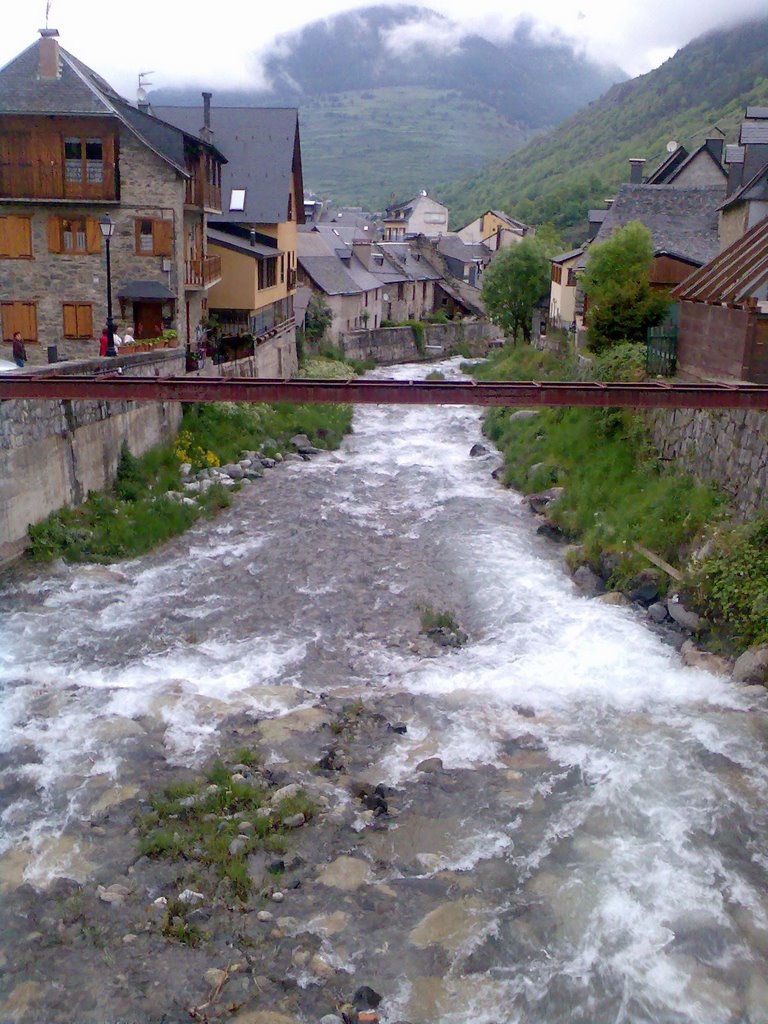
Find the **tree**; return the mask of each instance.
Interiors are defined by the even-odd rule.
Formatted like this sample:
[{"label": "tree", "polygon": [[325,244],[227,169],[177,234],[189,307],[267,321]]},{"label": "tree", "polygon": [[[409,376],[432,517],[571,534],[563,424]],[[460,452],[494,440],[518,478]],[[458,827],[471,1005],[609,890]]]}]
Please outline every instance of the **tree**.
[{"label": "tree", "polygon": [[310,299],[306,310],[304,330],[305,337],[311,342],[319,342],[323,337],[327,329],[331,324],[333,319],[333,313],[321,295],[313,294]]},{"label": "tree", "polygon": [[589,343],[592,350],[598,352],[624,341],[645,342],[648,328],[661,323],[668,311],[670,299],[665,295],[653,291],[650,284],[650,272],[653,261],[653,250],[650,232],[640,221],[632,221],[617,231],[607,240],[592,247],[580,282],[588,298],[587,321]]},{"label": "tree", "polygon": [[550,264],[541,247],[534,238],[524,238],[521,242],[501,251],[494,259],[483,276],[481,295],[489,319],[503,330],[506,335],[516,338],[518,329],[522,330],[525,340],[530,342],[532,314],[537,301],[547,292],[550,276]]}]

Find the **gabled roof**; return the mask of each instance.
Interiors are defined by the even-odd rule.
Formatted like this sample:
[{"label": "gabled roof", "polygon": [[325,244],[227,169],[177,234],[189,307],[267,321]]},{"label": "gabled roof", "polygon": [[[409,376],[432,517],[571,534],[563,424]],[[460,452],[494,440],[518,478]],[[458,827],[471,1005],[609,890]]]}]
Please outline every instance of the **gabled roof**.
[{"label": "gabled roof", "polygon": [[742,201],[761,200],[768,200],[768,163],[766,163],[753,177],[738,189],[721,204],[720,209],[726,209],[734,204]]},{"label": "gabled roof", "polygon": [[322,291],[329,295],[350,295],[359,294],[381,287],[382,282],[368,272],[362,264],[351,256],[348,261],[340,258],[334,250],[333,243],[321,232],[313,230],[308,232],[299,232],[297,236],[297,259],[303,270]]},{"label": "gabled roof", "polygon": [[59,45],[60,77],[53,79],[40,79],[38,73],[40,39],[0,70],[0,114],[37,114],[115,117],[143,143],[185,177],[190,177],[185,165],[184,144],[208,148],[222,162],[226,159],[217,150],[200,139],[196,132],[190,135],[130,105],[98,74]]},{"label": "gabled roof", "polygon": [[696,271],[672,291],[672,296],[685,301],[696,301],[720,305],[745,305],[768,280],[768,216],[742,236],[710,262]]},{"label": "gabled roof", "polygon": [[376,245],[376,249],[382,251],[392,264],[407,280],[420,281],[440,280],[442,275],[421,252],[415,251],[408,242],[383,242]]},{"label": "gabled roof", "polygon": [[672,254],[700,266],[713,258],[719,250],[718,223],[718,208],[725,195],[725,186],[690,187],[670,185],[624,184],[620,188],[611,207],[607,211],[595,241],[600,242],[608,238],[616,228],[621,227],[634,220],[640,221],[651,231],[654,252]]},{"label": "gabled roof", "polygon": [[457,235],[442,235],[437,244],[437,248],[440,253],[447,258],[456,260],[465,263],[480,261],[487,262],[491,256],[491,251],[482,243],[466,243]]},{"label": "gabled roof", "polygon": [[577,248],[550,258],[550,262],[559,264],[564,263],[571,259],[581,256],[586,250],[586,246],[582,246]]},{"label": "gabled roof", "polygon": [[512,228],[525,229],[529,226],[528,225],[516,219],[511,217],[504,212],[499,210],[492,210],[488,211],[489,212],[506,223]]},{"label": "gabled roof", "polygon": [[669,178],[689,157],[689,152],[684,146],[680,145],[670,154],[646,177],[646,184],[662,184],[667,182]]},{"label": "gabled roof", "polygon": [[[303,222],[303,186],[300,151],[298,111],[293,108],[232,107],[212,105],[211,126],[216,143],[226,155],[228,162],[222,173],[222,214],[208,218],[213,222],[257,224],[276,224],[286,221],[293,173],[297,175],[294,215],[299,223]],[[203,124],[203,107],[153,106],[154,114],[188,132],[197,133]],[[243,210],[230,210],[231,191],[239,189],[245,191]]]}]

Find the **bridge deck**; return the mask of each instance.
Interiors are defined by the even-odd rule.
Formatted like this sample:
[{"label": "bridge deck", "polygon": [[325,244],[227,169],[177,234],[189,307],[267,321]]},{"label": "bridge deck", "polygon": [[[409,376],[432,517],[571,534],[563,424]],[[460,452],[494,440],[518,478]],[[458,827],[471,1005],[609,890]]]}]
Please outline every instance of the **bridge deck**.
[{"label": "bridge deck", "polygon": [[66,375],[53,371],[47,374],[0,374],[0,399],[56,399],[208,402],[217,401],[327,403],[510,406],[622,406],[627,407],[768,409],[768,386],[744,383],[672,383],[530,382],[407,381],[358,379],[299,379],[163,377],[135,378],[113,373],[91,376]]}]

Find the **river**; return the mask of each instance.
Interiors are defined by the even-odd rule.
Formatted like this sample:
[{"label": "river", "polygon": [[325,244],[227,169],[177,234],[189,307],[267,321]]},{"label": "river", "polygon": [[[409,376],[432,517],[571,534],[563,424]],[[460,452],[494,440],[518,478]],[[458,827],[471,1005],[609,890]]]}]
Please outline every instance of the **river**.
[{"label": "river", "polygon": [[[0,879],[9,895],[23,881],[42,891],[59,875],[87,883],[100,874],[98,845],[85,828],[94,813],[134,797],[143,783],[135,760],[193,767],[217,751],[223,723],[249,716],[272,720],[315,703],[319,695],[355,697],[398,713],[409,730],[381,749],[367,774],[400,792],[400,813],[386,831],[349,828],[355,855],[368,861],[373,885],[395,902],[389,916],[354,893],[344,896],[351,921],[336,950],[339,964],[357,978],[368,970],[383,993],[382,1020],[434,1024],[566,1023],[763,1024],[768,1020],[768,704],[765,693],[681,664],[675,650],[649,629],[639,610],[609,606],[581,597],[563,570],[560,549],[538,535],[526,505],[490,478],[495,461],[467,455],[481,435],[480,411],[466,408],[360,407],[341,451],[276,469],[237,496],[231,509],[144,558],[113,567],[67,566],[8,574],[0,594],[0,760],[3,798]],[[419,606],[452,610],[470,637],[460,650],[432,651],[419,633]],[[295,1014],[311,1022],[317,1003],[301,1001],[310,981],[296,970]],[[439,783],[415,769],[429,756],[443,759]],[[405,365],[378,376],[418,377],[424,369]],[[8,1019],[37,1020],[34,1011]],[[441,368],[458,374],[456,360]]]}]

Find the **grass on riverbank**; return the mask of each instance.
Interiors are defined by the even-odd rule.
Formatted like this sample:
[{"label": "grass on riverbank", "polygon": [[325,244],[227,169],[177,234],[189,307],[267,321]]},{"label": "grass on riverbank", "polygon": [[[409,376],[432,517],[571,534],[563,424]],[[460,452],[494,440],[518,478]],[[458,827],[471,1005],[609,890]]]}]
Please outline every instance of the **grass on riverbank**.
[{"label": "grass on riverbank", "polygon": [[[28,557],[45,562],[61,556],[70,562],[109,562],[142,555],[166,540],[180,534],[202,516],[211,516],[231,503],[231,494],[220,484],[214,484],[207,492],[194,493],[192,505],[168,495],[180,488],[180,465],[189,461],[194,472],[239,460],[241,451],[259,451],[270,457],[291,450],[290,437],[305,433],[316,448],[336,449],[351,428],[352,407],[348,405],[217,403],[186,405],[181,430],[175,442],[155,448],[137,459],[124,446],[114,486],[107,491],[91,493],[85,502],[74,508],[63,508],[30,527]],[[354,370],[336,361],[312,360],[304,369],[305,376],[354,376]]]},{"label": "grass on riverbank", "polygon": [[[658,461],[642,418],[624,409],[546,408],[527,418],[516,418],[513,409],[494,409],[487,414],[484,429],[505,455],[505,482],[528,494],[557,484],[565,487],[564,495],[552,506],[550,517],[571,537],[584,545],[584,555],[596,565],[604,552],[610,552],[618,564],[612,581],[617,585],[648,564],[633,548],[636,542],[678,565],[707,523],[719,518],[723,498],[712,488],[698,485],[689,477],[668,470]],[[506,346],[488,362],[471,368],[480,379],[575,380],[578,370],[575,361],[523,346]],[[623,348],[596,362],[590,372],[600,379],[637,379],[639,355]]]}]

